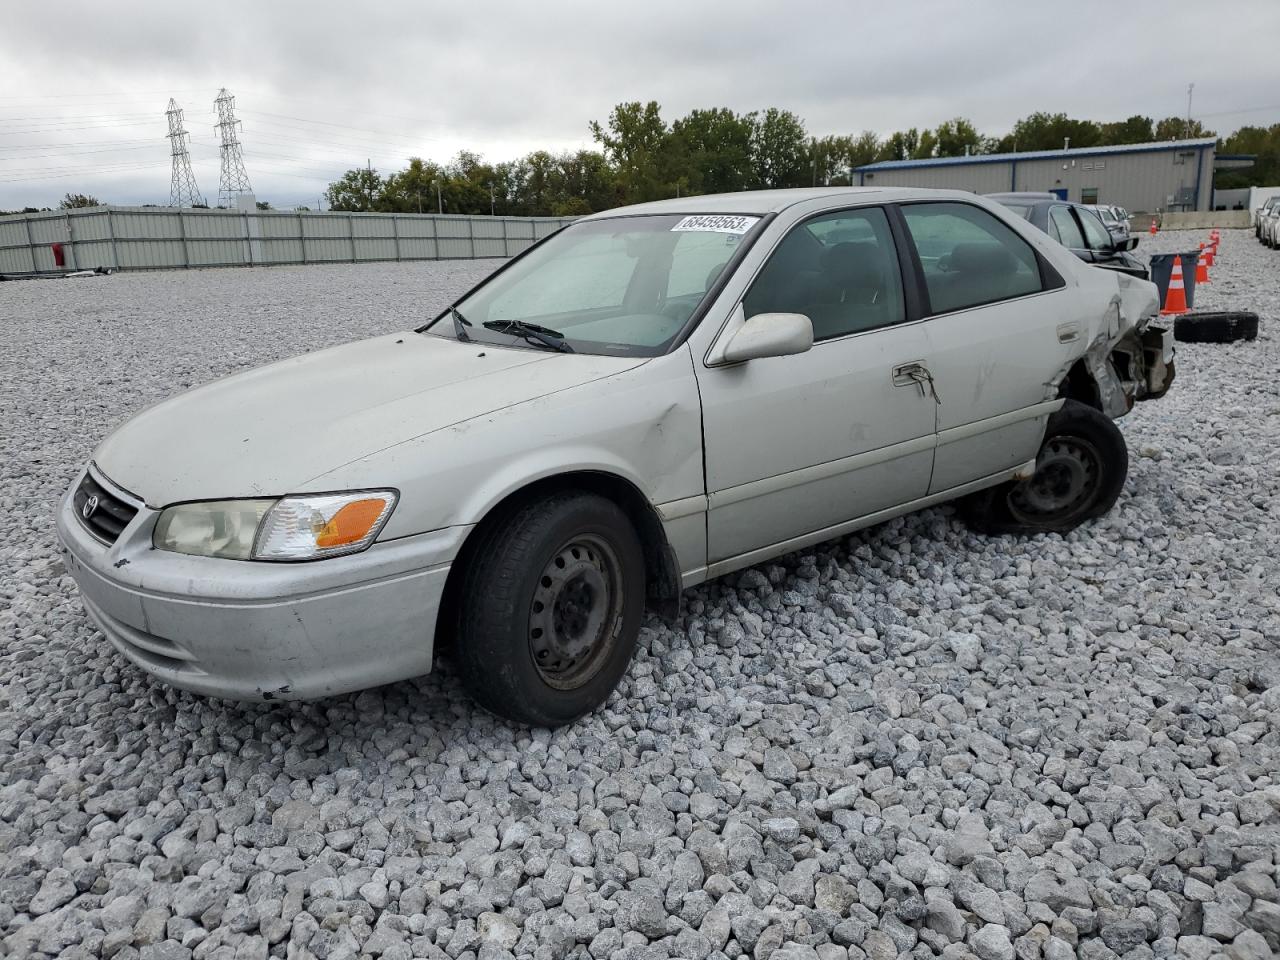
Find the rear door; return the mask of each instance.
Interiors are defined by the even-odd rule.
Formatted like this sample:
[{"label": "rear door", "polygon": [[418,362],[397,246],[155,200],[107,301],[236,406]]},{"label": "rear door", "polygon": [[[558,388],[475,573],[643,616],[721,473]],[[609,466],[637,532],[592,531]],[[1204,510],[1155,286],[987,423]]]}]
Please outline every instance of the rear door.
[{"label": "rear door", "polygon": [[1046,420],[1056,403],[1046,402],[1050,382],[1066,363],[1072,343],[1082,336],[1085,329],[1063,280],[1010,225],[984,208],[960,201],[905,203],[899,208],[919,261],[928,318],[925,325],[929,343],[928,365],[938,397],[938,442],[929,494],[945,491],[1036,458]]}]

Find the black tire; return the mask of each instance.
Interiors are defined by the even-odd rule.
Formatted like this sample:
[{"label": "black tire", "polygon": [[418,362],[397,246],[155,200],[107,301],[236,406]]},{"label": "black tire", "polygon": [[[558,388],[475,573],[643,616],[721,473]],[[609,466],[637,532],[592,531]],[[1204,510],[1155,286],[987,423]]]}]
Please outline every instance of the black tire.
[{"label": "black tire", "polygon": [[1026,481],[1008,481],[972,496],[963,504],[966,521],[977,531],[990,534],[1014,534],[1065,533],[1108,512],[1121,494],[1127,474],[1128,452],[1123,436],[1112,420],[1091,406],[1068,399],[1060,410],[1049,418],[1034,475]]},{"label": "black tire", "polygon": [[572,490],[530,502],[487,528],[461,581],[457,639],[454,656],[464,687],[482,707],[509,720],[530,725],[553,727],[569,723],[605,702],[631,661],[644,610],[645,572],[642,546],[628,518],[616,504],[598,495]]},{"label": "black tire", "polygon": [[1175,339],[1181,342],[1224,343],[1256,339],[1258,331],[1258,317],[1256,313],[1245,311],[1207,311],[1184,314],[1175,318],[1174,329]]}]

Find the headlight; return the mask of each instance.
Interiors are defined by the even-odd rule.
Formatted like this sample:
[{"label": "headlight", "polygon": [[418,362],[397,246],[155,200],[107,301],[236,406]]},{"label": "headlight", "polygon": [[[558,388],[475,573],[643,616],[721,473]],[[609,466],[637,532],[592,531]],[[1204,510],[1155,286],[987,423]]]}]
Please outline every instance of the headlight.
[{"label": "headlight", "polygon": [[178,505],[165,510],[158,519],[153,536],[153,543],[156,548],[185,554],[243,560],[250,559],[255,538],[260,522],[275,501],[271,500],[229,500]]},{"label": "headlight", "polygon": [[383,490],[336,494],[293,496],[275,500],[234,500],[176,505],[163,511],[154,530],[153,543],[156,548],[193,555],[245,560],[297,561],[354,553],[366,549],[381,531],[397,500],[396,492]]}]

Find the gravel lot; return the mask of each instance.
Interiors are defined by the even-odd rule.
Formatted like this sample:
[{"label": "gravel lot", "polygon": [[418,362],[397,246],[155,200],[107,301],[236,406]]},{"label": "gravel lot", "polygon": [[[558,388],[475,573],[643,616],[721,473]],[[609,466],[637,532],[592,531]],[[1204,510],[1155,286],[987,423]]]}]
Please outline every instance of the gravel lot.
[{"label": "gravel lot", "polygon": [[[557,733],[510,728],[470,706],[444,666],[428,678],[318,703],[244,706],[200,699],[158,685],[118,657],[87,622],[57,554],[51,513],[73,474],[108,428],[155,400],[218,375],[316,347],[410,325],[487,271],[493,262],[315,267],[149,274],[0,284],[0,503],[11,526],[0,553],[0,954],[131,959],[428,957],[856,959],[862,957],[1270,957],[1280,952],[1280,550],[1280,387],[1280,255],[1230,231],[1201,306],[1258,309],[1264,330],[1255,344],[1180,347],[1174,390],[1122,421],[1133,453],[1129,483],[1113,514],[1067,537],[985,539],[969,534],[947,508],[925,512],[689,591],[680,625],[651,620],[629,677],[605,710]],[[1201,236],[1165,233],[1139,251],[1180,249]]]}]

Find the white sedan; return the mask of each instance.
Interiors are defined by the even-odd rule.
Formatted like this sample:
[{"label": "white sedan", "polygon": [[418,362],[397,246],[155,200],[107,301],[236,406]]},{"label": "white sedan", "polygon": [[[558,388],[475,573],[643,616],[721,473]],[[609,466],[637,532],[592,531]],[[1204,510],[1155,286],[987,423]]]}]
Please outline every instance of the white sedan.
[{"label": "white sedan", "polygon": [[1128,454],[1112,419],[1169,387],[1173,337],[1158,325],[1154,285],[1090,265],[1000,206],[965,192],[844,188],[702,196],[614,210],[578,221],[509,262],[426,326],[328,349],[213,382],[149,408],[106,437],[70,488],[58,514],[58,532],[90,617],[126,658],[167,683],[209,695],[260,700],[320,697],[428,672],[437,647],[451,650],[463,682],[482,705],[513,720],[541,725],[565,724],[604,701],[627,668],[646,607],[672,612],[683,588],[932,504],[964,498],[967,516],[986,532],[1066,531],[1110,509],[1125,481]]}]

